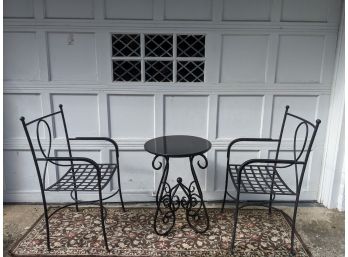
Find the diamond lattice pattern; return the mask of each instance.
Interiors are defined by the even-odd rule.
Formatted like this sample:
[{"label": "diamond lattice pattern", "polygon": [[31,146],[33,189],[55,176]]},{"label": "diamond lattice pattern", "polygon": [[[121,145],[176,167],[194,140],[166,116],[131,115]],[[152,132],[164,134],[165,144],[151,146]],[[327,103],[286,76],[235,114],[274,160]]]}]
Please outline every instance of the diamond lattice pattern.
[{"label": "diamond lattice pattern", "polygon": [[169,57],[173,56],[173,36],[171,35],[155,34],[148,34],[146,35],[145,36],[145,56],[148,57]]},{"label": "diamond lattice pattern", "polygon": [[177,38],[177,56],[180,57],[204,57],[205,55],[205,36],[203,35],[178,35]]},{"label": "diamond lattice pattern", "polygon": [[141,81],[141,62],[139,61],[129,61],[125,60],[115,61],[114,59],[113,64],[113,80],[116,81]]},{"label": "diamond lattice pattern", "polygon": [[145,80],[148,82],[170,82],[172,81],[173,71],[173,63],[170,61],[146,61],[145,64]]},{"label": "diamond lattice pattern", "polygon": [[203,82],[204,80],[204,62],[202,61],[178,61],[177,68],[177,81],[180,82]]},{"label": "diamond lattice pattern", "polygon": [[140,35],[138,34],[113,34],[112,37],[112,53],[113,57],[125,57],[136,56],[140,56],[140,48],[141,50],[140,43]]}]

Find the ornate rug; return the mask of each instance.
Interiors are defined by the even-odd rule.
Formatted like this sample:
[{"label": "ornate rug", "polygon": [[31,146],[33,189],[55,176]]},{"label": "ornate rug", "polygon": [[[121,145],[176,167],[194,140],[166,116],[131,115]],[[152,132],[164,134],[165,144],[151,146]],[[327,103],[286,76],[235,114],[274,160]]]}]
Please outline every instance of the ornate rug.
[{"label": "ornate rug", "polygon": [[[217,209],[208,209],[210,220],[210,229],[203,234],[196,233],[187,225],[183,211],[178,209],[176,225],[168,236],[159,236],[154,233],[153,220],[155,209],[147,208],[128,208],[125,213],[119,208],[107,208],[107,222],[106,227],[110,250],[109,254],[105,249],[101,229],[98,208],[86,207],[77,212],[72,208],[63,209],[51,217],[50,221],[51,243],[52,251],[47,251],[43,216],[42,216],[13,247],[10,251],[11,255],[16,257],[37,256],[43,257],[48,256],[124,256],[199,257],[217,257],[230,256],[229,247],[231,240],[233,209],[227,209],[222,213]],[[237,229],[236,248],[233,256],[240,257],[272,256],[276,257],[289,256],[290,242],[290,233],[291,229],[282,211],[273,211],[270,216],[267,209],[241,209],[239,216],[239,221]],[[311,256],[298,235],[295,240],[297,256]]]}]

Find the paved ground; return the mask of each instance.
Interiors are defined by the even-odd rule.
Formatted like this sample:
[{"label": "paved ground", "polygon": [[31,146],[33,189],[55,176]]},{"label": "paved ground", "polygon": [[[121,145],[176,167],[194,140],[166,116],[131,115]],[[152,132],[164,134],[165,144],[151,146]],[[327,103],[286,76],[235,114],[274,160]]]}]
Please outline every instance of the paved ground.
[{"label": "paved ground", "polygon": [[[314,257],[339,257],[344,256],[344,213],[336,210],[329,210],[317,204],[304,204],[298,211],[297,229],[306,245],[307,245],[313,254]],[[5,205],[4,208],[3,232],[4,240],[4,256],[8,256],[7,251],[17,238],[27,230],[42,213],[42,209],[41,205]],[[290,215],[292,209],[285,204],[276,206],[284,210]],[[129,204],[126,206],[153,206],[153,204]],[[209,204],[208,207],[217,207],[221,204]]]}]

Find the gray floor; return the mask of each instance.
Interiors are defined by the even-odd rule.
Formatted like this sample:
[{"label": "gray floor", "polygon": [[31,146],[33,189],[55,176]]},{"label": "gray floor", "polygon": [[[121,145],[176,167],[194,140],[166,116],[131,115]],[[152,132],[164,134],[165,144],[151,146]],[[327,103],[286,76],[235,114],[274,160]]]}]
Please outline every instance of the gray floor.
[{"label": "gray floor", "polygon": [[[339,257],[344,256],[344,213],[336,210],[329,210],[317,204],[303,204],[299,210],[297,224],[297,229],[306,245],[308,246],[314,257]],[[4,238],[4,256],[8,256],[7,251],[17,238],[27,230],[42,213],[42,207],[39,205],[5,205],[4,208],[3,232]],[[290,214],[292,209],[285,204],[281,205],[279,203],[278,207]],[[128,204],[127,207],[130,207],[153,206],[153,204]],[[208,207],[217,207],[221,204],[208,204]]]}]

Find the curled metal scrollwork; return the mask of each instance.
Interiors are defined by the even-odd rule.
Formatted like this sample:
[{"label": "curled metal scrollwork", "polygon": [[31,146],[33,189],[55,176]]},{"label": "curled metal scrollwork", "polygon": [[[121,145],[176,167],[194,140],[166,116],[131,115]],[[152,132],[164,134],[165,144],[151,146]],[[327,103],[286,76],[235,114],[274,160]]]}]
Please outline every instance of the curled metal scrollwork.
[{"label": "curled metal scrollwork", "polygon": [[[191,172],[194,180],[187,186],[183,184],[181,176],[177,178],[177,183],[175,186],[171,187],[167,182],[169,167],[169,159],[165,157],[165,163],[162,176],[156,197],[157,207],[155,216],[154,227],[157,234],[162,235],[167,235],[175,224],[176,218],[175,212],[181,207],[185,210],[186,215],[186,219],[190,227],[197,232],[202,233],[208,229],[209,225],[209,218],[205,206],[201,189],[193,165],[195,156],[190,156],[190,162]],[[204,169],[208,166],[208,159],[203,155],[197,155],[203,158],[203,162],[197,161],[196,163],[200,169]],[[152,164],[154,169],[158,170],[163,167],[163,163],[156,159],[160,156],[156,156],[153,160]],[[177,192],[180,188],[184,195],[180,197]]]},{"label": "curled metal scrollwork", "polygon": [[[277,168],[287,168],[293,166],[294,166],[295,177],[296,181],[296,191],[298,190],[299,182],[299,178],[300,174],[299,173],[299,169],[298,165],[303,165],[298,163],[303,155],[308,149],[306,151],[307,142],[308,144],[309,131],[309,127],[308,122],[304,121],[301,121],[297,126],[294,133],[293,148],[292,150],[293,154],[294,163],[289,164],[285,165],[277,165]],[[301,128],[304,128],[304,137],[302,145],[299,149],[298,147],[298,143],[299,131],[301,131]]]},{"label": "curled metal scrollwork", "polygon": [[[155,170],[159,170],[163,167],[163,171],[159,186],[157,191],[156,198],[157,209],[156,210],[154,222],[154,228],[157,234],[162,235],[166,235],[171,230],[175,223],[175,213],[177,204],[174,203],[179,199],[174,199],[172,195],[173,190],[167,182],[168,173],[169,169],[169,161],[168,157],[164,157],[156,155],[152,162],[152,166]],[[163,162],[158,160],[159,156],[163,158]]]},{"label": "curled metal scrollwork", "polygon": [[[202,157],[204,161],[204,162],[203,166],[198,159],[197,164],[201,169],[203,169],[207,168],[208,164],[208,162],[207,157],[203,154],[199,154],[201,155],[196,155]],[[196,157],[195,155],[193,158]]]},{"label": "curled metal scrollwork", "polygon": [[[36,125],[36,135],[39,147],[40,150],[42,154],[46,159],[50,157],[51,150],[52,144],[52,136],[50,127],[46,120],[39,120]],[[40,134],[40,126],[41,122],[45,126],[48,132],[48,139],[49,139],[47,152],[46,154],[42,146]],[[45,163],[43,175],[43,185],[45,189],[46,185],[45,187],[46,182],[46,176],[48,164],[48,161],[45,162]]]},{"label": "curled metal scrollwork", "polygon": [[208,161],[205,155],[201,154],[194,156],[190,157],[191,172],[194,180],[190,184],[188,188],[190,202],[189,207],[191,208],[186,209],[186,217],[187,221],[191,228],[197,232],[202,233],[208,230],[209,226],[209,219],[208,215],[203,198],[202,190],[201,190],[195,170],[194,165],[194,161],[195,157],[199,157],[203,158],[204,163],[202,163],[198,160],[196,163],[199,168],[204,169],[208,167]]},{"label": "curled metal scrollwork", "polygon": [[[161,161],[157,160],[158,158],[163,156],[157,155],[156,155],[153,160],[152,162],[152,166],[155,170],[159,170],[163,167],[163,163]],[[157,162],[157,163],[156,165],[156,160]]]}]

